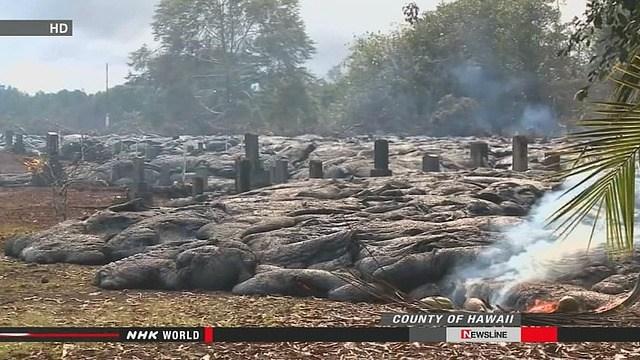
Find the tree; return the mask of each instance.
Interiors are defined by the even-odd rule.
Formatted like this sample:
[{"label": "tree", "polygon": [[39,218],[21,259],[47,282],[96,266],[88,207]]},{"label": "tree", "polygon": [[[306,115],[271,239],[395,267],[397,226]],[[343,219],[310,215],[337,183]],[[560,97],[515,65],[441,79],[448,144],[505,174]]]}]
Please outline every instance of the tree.
[{"label": "tree", "polygon": [[583,17],[574,19],[573,24],[575,28],[568,45],[561,53],[566,54],[582,47],[591,48],[596,51],[590,59],[592,68],[588,75],[591,82],[601,79],[608,75],[615,64],[619,62],[628,64],[640,43],[640,22],[636,21],[640,18],[640,1],[634,0],[588,0],[587,9]]},{"label": "tree", "polygon": [[298,0],[163,0],[158,5],[152,26],[159,47],[155,49],[145,45],[130,54],[130,73],[127,84],[110,89],[108,105],[106,95],[102,92],[92,95],[79,91],[62,91],[56,94],[39,93],[31,96],[10,88],[0,90],[0,118],[17,123],[28,124],[30,128],[45,132],[54,128],[80,130],[103,129],[104,115],[109,112],[113,130],[147,129],[164,133],[225,131],[238,132],[251,128],[274,128],[297,132],[315,128],[317,121],[317,104],[309,90],[316,81],[303,66],[314,50],[300,17]]},{"label": "tree", "polygon": [[[435,10],[422,13],[413,5],[403,8],[410,25],[388,34],[369,34],[353,43],[351,54],[344,64],[344,71],[337,83],[344,88],[341,104],[332,106],[344,109],[340,123],[358,124],[366,131],[382,130],[415,132],[436,135],[468,135],[467,131],[472,128],[487,132],[515,131],[526,127],[526,107],[545,107],[555,123],[555,118],[568,119],[573,108],[565,102],[559,103],[555,98],[570,99],[579,87],[565,88],[567,80],[576,79],[581,63],[578,58],[558,58],[557,53],[566,46],[568,35],[566,26],[560,23],[560,13],[552,0],[460,0],[439,5]],[[469,126],[442,127],[441,115],[450,110],[442,108],[443,104],[451,104],[451,99],[459,99],[468,105],[470,100],[476,103],[475,110],[467,119]]]},{"label": "tree", "polygon": [[[640,2],[633,0],[593,0],[588,3],[584,18],[574,20],[576,29],[564,54],[580,46],[595,48],[595,53],[590,60],[592,67],[588,77],[591,83],[608,75],[615,85],[608,101],[595,102],[595,116],[577,123],[583,128],[569,136],[574,142],[562,150],[567,155],[578,159],[574,165],[560,174],[565,178],[574,177],[582,178],[580,182],[566,192],[576,191],[576,195],[571,196],[563,206],[550,217],[550,223],[556,225],[561,235],[571,232],[575,226],[588,217],[592,217],[594,231],[602,218],[606,230],[607,250],[616,257],[631,255],[634,250],[636,191],[636,165],[640,152],[640,81],[639,33]],[[634,288],[625,300],[609,311],[632,305],[640,298],[640,276],[638,276]],[[587,87],[578,94],[580,99],[587,96]]]},{"label": "tree", "polygon": [[292,70],[286,70],[281,72],[274,72],[269,75],[266,81],[263,82],[261,95],[258,100],[260,101],[261,117],[269,126],[273,130],[280,134],[290,133],[289,129],[313,129],[317,122],[317,107],[311,93],[309,92],[311,79],[309,75],[304,72]]},{"label": "tree", "polygon": [[[304,25],[300,17],[298,0],[162,0],[158,6],[152,26],[156,40],[160,42],[160,48],[152,52],[145,46],[131,55],[132,82],[151,84],[157,90],[162,103],[167,104],[168,119],[183,119],[189,122],[195,122],[205,129],[211,121],[225,128],[232,128],[239,123],[249,123],[264,119],[263,114],[274,109],[262,109],[261,105],[278,102],[267,98],[280,91],[276,77],[283,76],[290,80],[286,86],[293,83],[304,84],[304,78],[308,75],[302,65],[311,55],[314,49],[304,29]],[[306,104],[291,103],[281,105],[294,107]],[[295,110],[283,112],[293,116]],[[298,121],[286,118],[278,121]]]},{"label": "tree", "polygon": [[[580,181],[566,192],[577,191],[576,195],[572,196],[550,219],[550,223],[555,223],[561,234],[566,234],[587,217],[593,217],[594,230],[603,216],[606,229],[607,250],[618,257],[633,253],[634,240],[636,166],[640,153],[640,73],[640,56],[635,56],[628,65],[615,67],[611,77],[616,86],[609,101],[596,102],[595,117],[581,121],[577,124],[584,129],[569,136],[574,142],[562,150],[566,156],[579,158],[575,165],[561,173],[564,178],[579,177]],[[620,306],[627,306],[635,303],[640,296],[640,275],[631,294]]]}]

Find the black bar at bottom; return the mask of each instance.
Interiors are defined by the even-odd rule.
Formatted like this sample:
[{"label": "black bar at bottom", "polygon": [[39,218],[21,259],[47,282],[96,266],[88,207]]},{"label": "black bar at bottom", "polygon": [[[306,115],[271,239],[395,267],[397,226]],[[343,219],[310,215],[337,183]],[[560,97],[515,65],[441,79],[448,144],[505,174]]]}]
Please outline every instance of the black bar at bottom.
[{"label": "black bar at bottom", "polygon": [[640,342],[640,328],[634,327],[560,327],[558,329],[558,341],[561,342]]},{"label": "black bar at bottom", "polygon": [[286,328],[219,328],[215,327],[215,342],[409,342],[409,328],[294,328],[290,327]]},{"label": "black bar at bottom", "polygon": [[[9,327],[0,329],[0,343],[7,342],[158,342],[315,342],[409,342],[413,341],[430,342],[443,342],[446,338],[446,328],[423,329],[406,327],[398,328],[384,327],[356,328],[335,328],[331,327],[313,328],[298,327],[274,328],[241,327],[233,328],[213,328],[212,335],[200,327],[164,327],[106,328],[91,327],[83,328],[52,328]],[[558,327],[556,342],[640,342],[640,327]],[[412,330],[414,335],[411,339]]]}]

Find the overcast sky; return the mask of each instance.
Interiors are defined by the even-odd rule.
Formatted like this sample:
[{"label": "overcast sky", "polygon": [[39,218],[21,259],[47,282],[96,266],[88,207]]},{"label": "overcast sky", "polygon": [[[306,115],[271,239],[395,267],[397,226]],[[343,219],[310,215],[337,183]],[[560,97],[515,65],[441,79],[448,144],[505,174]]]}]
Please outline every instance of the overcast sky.
[{"label": "overcast sky", "polygon": [[[127,55],[142,45],[153,41],[149,25],[157,0],[130,0],[126,1],[92,0],[0,0],[1,19],[70,19],[74,21],[74,37],[45,38],[27,37],[0,37],[0,84],[13,86],[30,93],[41,90],[49,92],[65,89],[80,89],[90,92],[102,90],[105,82],[104,69],[106,63],[110,63],[110,85],[122,84],[127,73]],[[347,55],[348,45],[354,37],[370,31],[387,31],[403,21],[402,6],[410,0],[301,0],[301,14],[306,24],[309,35],[316,43],[317,52],[308,65],[315,74],[323,75]],[[566,0],[562,10],[566,20],[582,13],[587,0]],[[440,0],[417,0],[422,10],[433,9]]]}]

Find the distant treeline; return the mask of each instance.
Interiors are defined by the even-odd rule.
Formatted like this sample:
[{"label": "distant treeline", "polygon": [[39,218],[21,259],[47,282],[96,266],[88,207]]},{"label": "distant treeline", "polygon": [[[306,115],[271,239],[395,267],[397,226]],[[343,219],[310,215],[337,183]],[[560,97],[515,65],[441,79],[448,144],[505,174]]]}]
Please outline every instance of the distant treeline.
[{"label": "distant treeline", "polygon": [[72,131],[104,131],[105,112],[109,112],[113,131],[128,132],[140,130],[171,134],[241,132],[249,129],[287,134],[314,132],[335,134],[385,132],[433,135],[467,135],[528,130],[557,133],[557,126],[579,115],[581,105],[572,98],[584,84],[587,63],[593,49],[575,47],[563,57],[557,54],[567,47],[571,28],[561,22],[556,0],[461,0],[439,5],[436,10],[420,13],[393,32],[367,34],[353,42],[349,56],[323,79],[312,76],[304,66],[316,50],[300,16],[298,0],[240,0],[236,1],[164,0],[157,7],[152,26],[159,47],[153,49],[145,45],[130,55],[131,73],[126,84],[111,88],[108,98],[104,92],[89,95],[81,91],[63,91],[53,94],[26,95],[11,87],[0,87],[0,125],[13,124],[29,131],[45,131],[55,127]]}]

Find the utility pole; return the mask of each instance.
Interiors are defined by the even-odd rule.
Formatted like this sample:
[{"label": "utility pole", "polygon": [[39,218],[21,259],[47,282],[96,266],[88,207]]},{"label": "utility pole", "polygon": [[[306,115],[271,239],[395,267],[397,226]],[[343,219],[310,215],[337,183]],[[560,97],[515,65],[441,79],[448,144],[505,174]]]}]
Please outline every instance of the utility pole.
[{"label": "utility pole", "polygon": [[108,129],[110,127],[109,108],[109,65],[110,64],[106,63],[106,91],[105,89],[106,97],[106,110],[105,119],[104,126],[105,124],[105,129]]}]

